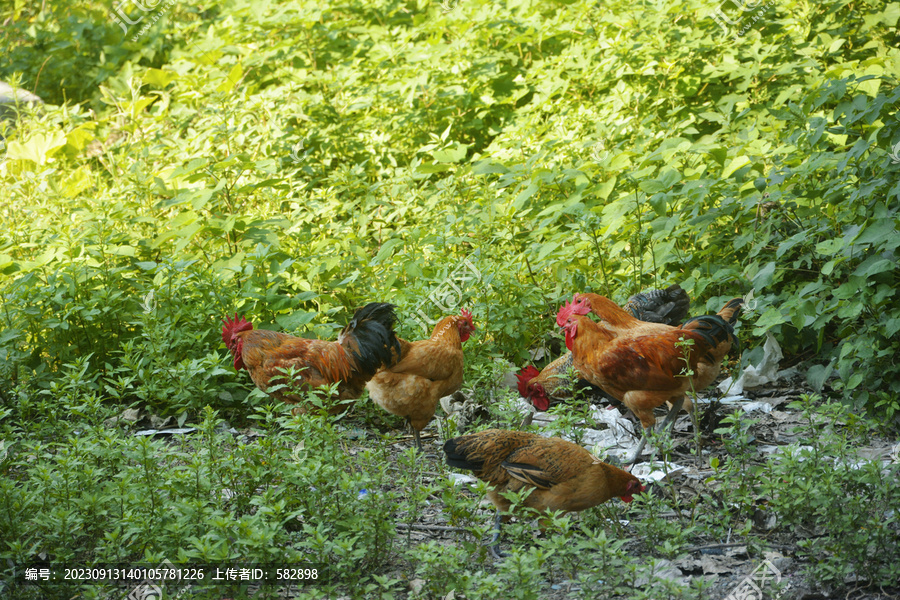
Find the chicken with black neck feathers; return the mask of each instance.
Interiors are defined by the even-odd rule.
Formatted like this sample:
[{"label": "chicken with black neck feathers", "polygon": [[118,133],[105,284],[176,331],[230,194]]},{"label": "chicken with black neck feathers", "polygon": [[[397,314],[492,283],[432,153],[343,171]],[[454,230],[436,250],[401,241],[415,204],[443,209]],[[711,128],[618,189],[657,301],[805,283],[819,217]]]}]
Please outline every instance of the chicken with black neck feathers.
[{"label": "chicken with black neck feathers", "polygon": [[[341,401],[359,398],[368,382],[382,366],[390,365],[400,352],[400,344],[393,331],[396,318],[393,305],[386,303],[369,303],[357,311],[335,341],[302,338],[274,331],[255,329],[251,323],[235,314],[234,319],[223,320],[222,335],[223,341],[233,355],[235,370],[246,369],[257,387],[284,402],[301,405],[293,409],[294,414],[306,412],[304,393],[322,386],[337,384],[337,390],[332,400]],[[337,403],[328,409],[334,415],[342,410],[342,406]],[[287,382],[287,387],[269,392],[270,388]],[[293,380],[287,381],[287,373],[292,372]]]}]

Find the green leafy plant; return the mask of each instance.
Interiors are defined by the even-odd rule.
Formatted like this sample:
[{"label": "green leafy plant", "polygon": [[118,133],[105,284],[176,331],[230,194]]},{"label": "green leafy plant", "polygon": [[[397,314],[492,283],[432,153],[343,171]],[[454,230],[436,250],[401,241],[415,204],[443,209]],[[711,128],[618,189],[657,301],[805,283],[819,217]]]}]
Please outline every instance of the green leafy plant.
[{"label": "green leafy plant", "polygon": [[[447,597],[545,597],[550,580],[579,586],[583,597],[703,597],[707,590],[651,580],[655,553],[633,556],[629,530],[608,505],[566,521],[535,542],[530,521],[511,528],[516,556],[508,565],[491,566],[481,543],[489,528],[471,493],[434,480],[426,464],[409,463],[402,490],[386,445],[355,446],[332,417],[312,413],[294,418],[234,370],[221,344],[220,319],[239,311],[259,326],[332,340],[355,309],[373,299],[397,304],[400,334],[416,340],[425,321],[467,307],[479,328],[466,347],[466,392],[491,415],[481,426],[517,427],[521,420],[500,377],[545,342],[559,302],[575,291],[597,290],[620,302],[641,288],[677,281],[690,293],[696,313],[753,290],[759,307],[743,316],[742,337],[749,348],[771,333],[792,363],[810,361],[808,384],[853,406],[853,412],[808,400],[796,409],[842,422],[850,439],[807,417],[800,455],[762,461],[752,454],[752,419],[728,416],[720,433],[729,457],[712,462],[717,486],[712,511],[697,499],[677,521],[660,521],[664,503],[647,507],[646,535],[659,543],[659,555],[673,556],[687,546],[692,527],[712,537],[753,535],[752,515],[763,497],[788,531],[824,530],[821,546],[803,542],[812,577],[840,585],[851,572],[875,582],[897,580],[892,566],[863,555],[896,556],[893,469],[854,463],[848,444],[863,421],[890,435],[895,433],[898,392],[897,212],[898,208],[897,7],[891,3],[809,4],[789,0],[757,11],[737,38],[723,36],[707,2],[605,3],[454,2],[401,6],[391,3],[242,2],[180,3],[123,30],[108,3],[80,0],[63,5],[18,1],[1,5],[0,78],[39,93],[46,103],[0,124],[0,218],[0,530],[1,594],[37,598],[50,591],[11,585],[9,567],[49,557],[82,561],[315,560],[330,579],[308,597]],[[442,507],[455,530],[445,544],[417,544],[395,530],[429,502]],[[104,422],[133,406],[196,431],[148,437]],[[383,427],[369,408],[349,410],[340,420]],[[70,585],[60,596],[102,597],[107,590]],[[465,260],[475,266],[464,282],[453,275]],[[577,414],[560,430],[578,438]],[[412,576],[426,580],[419,592],[408,592]],[[850,497],[852,515],[834,513]],[[813,495],[811,515],[798,510]]]},{"label": "green leafy plant", "polygon": [[[897,465],[861,459],[851,442],[869,434],[869,427],[844,404],[832,402],[821,404],[821,398],[814,395],[804,395],[790,406],[801,411],[806,421],[799,429],[809,446],[788,446],[786,452],[768,462],[767,477],[762,480],[764,493],[771,498],[772,507],[787,526],[804,528],[822,534],[821,538],[801,540],[799,544],[804,555],[810,557],[809,572],[815,580],[840,584],[847,576],[856,575],[881,586],[897,579],[897,567],[887,556],[896,549],[898,538],[898,521],[894,509],[897,493],[892,481],[897,477]],[[842,426],[839,432],[836,427],[839,422]]]}]

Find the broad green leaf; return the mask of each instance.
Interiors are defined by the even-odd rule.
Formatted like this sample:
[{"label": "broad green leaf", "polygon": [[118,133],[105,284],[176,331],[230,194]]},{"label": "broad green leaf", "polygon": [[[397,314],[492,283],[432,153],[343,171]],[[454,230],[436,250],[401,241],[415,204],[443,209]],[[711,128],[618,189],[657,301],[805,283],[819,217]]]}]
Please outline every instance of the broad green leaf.
[{"label": "broad green leaf", "polygon": [[119,256],[136,256],[136,249],[132,246],[119,245],[121,246],[114,246],[106,250],[111,254]]},{"label": "broad green leaf", "polygon": [[776,268],[776,262],[769,262],[763,268],[762,267],[752,279],[752,287],[757,290],[762,290],[769,286],[773,281]]},{"label": "broad green leaf", "polygon": [[733,159],[723,171],[721,176],[723,180],[729,177],[736,171],[751,163],[750,160],[747,156],[738,156]]},{"label": "broad green leaf", "polygon": [[675,169],[664,167],[662,170],[658,179],[666,189],[671,187],[681,181],[681,174]]},{"label": "broad green leaf", "polygon": [[179,238],[174,249],[174,253],[178,254],[192,241],[197,232],[203,228],[203,223],[196,222],[188,225],[180,229],[176,232],[176,236]]},{"label": "broad green leaf", "polygon": [[539,189],[537,185],[533,183],[531,183],[516,196],[512,203],[512,207],[515,211],[519,211],[527,200],[531,198]]},{"label": "broad green leaf", "polygon": [[38,165],[44,165],[49,157],[66,144],[66,136],[60,131],[54,131],[48,134],[38,133],[33,134],[23,142],[19,142],[15,140],[9,141],[7,148],[7,158],[12,160],[21,159],[28,160]]},{"label": "broad green leaf", "polygon": [[646,180],[639,183],[639,188],[643,191],[649,194],[653,194],[660,191],[666,189],[663,183],[657,180]]},{"label": "broad green leaf", "polygon": [[846,245],[844,241],[840,239],[828,239],[816,244],[815,249],[816,253],[821,256],[831,256],[843,249]]},{"label": "broad green leaf", "polygon": [[498,162],[488,159],[477,161],[472,167],[472,172],[477,175],[500,174],[508,173],[510,170]]},{"label": "broad green leaf", "polygon": [[881,21],[882,22],[889,27],[896,27],[899,19],[900,19],[900,5],[897,3],[887,3],[883,12],[883,17]]},{"label": "broad green leaf", "polygon": [[241,64],[237,62],[231,69],[225,78],[216,89],[217,92],[231,92],[239,82],[243,76],[243,72]]},{"label": "broad green leaf", "polygon": [[87,125],[82,125],[67,133],[66,136],[66,145],[70,147],[76,153],[82,152],[95,137],[91,130],[92,128]]},{"label": "broad green leaf", "polygon": [[445,172],[451,170],[452,167],[448,164],[436,163],[426,164],[428,163],[422,163],[416,167],[416,173],[429,174]]},{"label": "broad green leaf", "polygon": [[871,277],[880,273],[896,269],[897,265],[896,259],[888,259],[877,256],[871,256],[860,264],[855,271],[853,275],[864,277]]},{"label": "broad green leaf", "polygon": [[884,323],[884,327],[885,329],[884,334],[887,338],[891,338],[895,335],[900,331],[900,318],[896,317],[888,318]]},{"label": "broad green leaf", "polygon": [[374,265],[383,263],[392,253],[393,249],[404,243],[402,239],[398,238],[392,238],[385,242],[381,247],[376,255],[369,264],[374,266]]},{"label": "broad green leaf", "polygon": [[798,298],[803,298],[808,295],[815,294],[828,288],[827,284],[820,280],[809,283],[802,288],[797,293]]},{"label": "broad green leaf", "polygon": [[806,381],[814,391],[821,392],[824,387],[824,384],[833,371],[832,364],[826,365],[812,365],[808,370],[806,376]]},{"label": "broad green leaf", "polygon": [[716,147],[708,150],[708,152],[713,159],[721,166],[724,167],[727,156],[727,149],[722,147]]},{"label": "broad green leaf", "polygon": [[169,230],[161,233],[151,242],[151,248],[157,248],[170,239],[181,234],[185,227],[193,225],[199,216],[191,211],[184,211],[174,218],[169,224]]},{"label": "broad green leaf", "polygon": [[462,144],[457,144],[452,148],[435,151],[433,155],[435,161],[441,163],[455,163],[459,162],[467,156],[468,145]]},{"label": "broad green leaf", "polygon": [[556,242],[547,242],[541,246],[540,250],[538,253],[537,260],[542,261],[548,255],[552,252],[559,248],[560,243]]},{"label": "broad green leaf", "polygon": [[287,315],[276,315],[275,320],[281,329],[288,331],[296,331],[301,327],[311,322],[318,316],[316,312],[295,311]]},{"label": "broad green leaf", "polygon": [[169,83],[178,79],[179,75],[165,70],[152,68],[144,72],[143,81],[146,83],[161,88],[165,88]]},{"label": "broad green leaf", "polygon": [[166,180],[171,181],[175,179],[192,173],[204,167],[208,164],[208,160],[205,158],[194,158],[189,161],[184,166],[180,166],[173,169],[167,174],[164,176]]},{"label": "broad green leaf", "polygon": [[75,198],[85,190],[92,186],[91,173],[89,169],[86,165],[82,165],[74,170],[66,179],[61,191],[64,196],[68,198]]},{"label": "broad green leaf", "polygon": [[856,389],[863,380],[865,376],[864,373],[858,371],[852,374],[848,381],[847,381],[845,389],[850,390]]},{"label": "broad green leaf", "polygon": [[603,182],[598,185],[595,192],[598,197],[602,199],[607,199],[615,187],[617,180],[616,176],[612,176],[611,178]]},{"label": "broad green leaf", "polygon": [[203,189],[191,190],[187,192],[187,196],[190,200],[191,206],[194,211],[198,211],[204,208],[214,194],[214,190],[206,188]]},{"label": "broad green leaf", "polygon": [[763,334],[769,329],[775,326],[787,322],[785,315],[783,315],[780,309],[776,307],[769,307],[759,318],[755,324],[754,335],[759,335]]},{"label": "broad green leaf", "polygon": [[875,244],[887,241],[893,236],[897,235],[895,223],[892,219],[885,219],[876,221],[865,227],[853,241],[854,244]]},{"label": "broad green leaf", "polygon": [[9,275],[17,270],[15,262],[11,255],[5,254],[0,254],[0,273],[5,275]]}]

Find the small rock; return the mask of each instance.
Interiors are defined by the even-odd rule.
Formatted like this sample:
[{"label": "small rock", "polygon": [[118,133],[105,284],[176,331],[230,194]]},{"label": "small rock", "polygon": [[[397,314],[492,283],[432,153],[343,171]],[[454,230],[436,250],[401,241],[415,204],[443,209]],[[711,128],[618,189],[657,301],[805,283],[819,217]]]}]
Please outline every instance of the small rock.
[{"label": "small rock", "polygon": [[155,429],[163,429],[171,425],[175,420],[170,416],[164,419],[156,415],[150,415],[150,419],[151,427]]},{"label": "small rock", "polygon": [[657,559],[653,565],[638,569],[638,576],[634,587],[642,587],[647,585],[650,581],[651,577],[658,579],[666,579],[678,583],[682,583],[684,579],[684,575],[678,567],[670,561],[665,559]]},{"label": "small rock", "polygon": [[763,556],[768,560],[782,573],[790,567],[794,562],[792,558],[784,556],[781,552],[775,551],[765,551]]},{"label": "small rock", "polygon": [[125,410],[117,416],[111,417],[103,421],[106,427],[123,426],[137,423],[142,417],[140,408],[130,408]]},{"label": "small rock", "polygon": [[42,105],[43,101],[40,97],[26,90],[19,88],[14,88],[8,84],[0,81],[0,120],[14,119],[18,110],[28,106]]},{"label": "small rock", "polygon": [[499,379],[498,383],[502,386],[504,386],[514,391],[518,391],[518,381],[516,377],[518,370],[516,366],[513,363],[506,361],[506,369],[503,374]]}]

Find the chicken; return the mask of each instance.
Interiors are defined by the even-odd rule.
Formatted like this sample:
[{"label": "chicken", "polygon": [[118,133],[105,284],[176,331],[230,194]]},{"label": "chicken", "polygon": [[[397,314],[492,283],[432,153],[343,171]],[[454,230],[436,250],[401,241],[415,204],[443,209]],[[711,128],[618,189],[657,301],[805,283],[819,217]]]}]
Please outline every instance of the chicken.
[{"label": "chicken", "polygon": [[[592,313],[601,319],[600,324],[607,330],[616,336],[623,335],[631,337],[651,334],[668,332],[675,328],[672,324],[642,321],[620,307],[610,299],[600,295],[591,293],[576,293],[573,298],[572,309],[580,314]],[[564,320],[557,314],[557,323],[561,328],[564,324]]]},{"label": "chicken", "polygon": [[[717,314],[691,318],[678,328],[666,326],[666,330],[647,331],[646,325],[638,325],[629,331],[623,324],[622,314],[634,319],[603,296],[576,294],[576,301],[560,309],[557,320],[565,329],[567,347],[573,352],[574,366],[583,377],[625,404],[638,418],[646,431],[629,464],[636,461],[646,442],[648,432],[655,423],[653,409],[667,402],[671,403],[671,409],[664,423],[663,428],[672,422],[686,400],[685,393],[689,390],[699,391],[711,384],[719,372],[724,355],[739,347],[730,322],[736,320],[742,299],[733,299]],[[603,313],[603,321],[596,323],[586,316],[598,302]],[[682,338],[693,344],[687,352],[678,344]],[[682,375],[686,368],[694,372],[691,378]],[[620,311],[611,311],[609,305]],[[608,321],[607,314],[615,318]]]},{"label": "chicken", "polygon": [[[545,411],[557,403],[572,398],[572,391],[583,393],[585,398],[603,399],[610,402],[619,403],[601,389],[582,378],[574,369],[573,357],[571,352],[567,352],[547,365],[539,373],[534,366],[529,365],[525,367],[516,375],[518,389],[520,396],[531,403],[537,411]],[[520,426],[531,425],[533,413],[528,413]]]},{"label": "chicken", "polygon": [[[686,292],[676,283],[665,289],[653,289],[631,296],[625,307],[625,311],[614,305],[617,310],[631,314],[632,318],[623,322],[623,327],[631,328],[643,322],[667,325],[678,325],[687,317],[690,301]],[[570,353],[566,353],[544,367],[539,373],[535,367],[528,365],[517,375],[519,394],[529,401],[537,410],[546,411],[551,404],[550,399],[568,399],[570,387],[566,374],[573,369],[573,359]],[[586,387],[591,385],[580,377],[576,379],[576,386]],[[652,324],[648,331],[658,329]],[[663,332],[667,328],[658,328]],[[690,410],[689,404],[685,409]]]},{"label": "chicken", "polygon": [[678,284],[674,284],[665,289],[654,289],[631,296],[623,308],[636,318],[642,321],[675,325],[680,323],[687,318],[690,300],[686,292]]},{"label": "chicken", "polygon": [[[349,323],[340,333],[336,342],[302,338],[274,331],[253,329],[253,325],[236,314],[233,320],[223,320],[222,339],[234,357],[235,370],[247,369],[257,387],[284,402],[299,403],[305,400],[303,393],[321,386],[338,384],[334,400],[340,401],[360,398],[366,383],[382,365],[390,364],[395,354],[400,352],[400,344],[393,331],[396,318],[393,305],[385,303],[370,303],[358,310]],[[329,408],[329,413],[335,414],[341,411],[340,403]],[[306,407],[298,406],[291,412],[298,414],[306,412]],[[289,371],[294,380],[286,381]],[[288,384],[286,389],[277,384]]]},{"label": "chicken", "polygon": [[[649,323],[637,319],[604,296],[590,293],[575,293],[571,310],[579,314],[590,312],[601,318],[600,326],[617,336],[638,337],[644,335],[670,332],[679,328],[663,323]],[[743,300],[738,297],[729,301],[716,315],[731,325],[735,325]],[[703,383],[698,389],[704,388],[711,384],[718,375],[722,358],[731,350],[730,346],[719,356],[714,365],[705,360],[701,361],[705,366]],[[557,323],[560,327],[564,327],[563,310],[557,315]],[[686,323],[695,319],[689,319]]]},{"label": "chicken", "polygon": [[497,557],[496,544],[499,538],[501,512],[508,512],[511,504],[502,494],[529,488],[533,489],[522,505],[541,511],[580,511],[601,504],[614,497],[619,497],[625,502],[630,502],[635,494],[645,489],[634,475],[598,460],[582,447],[560,438],[547,438],[531,433],[493,429],[449,439],[443,448],[448,466],[473,471],[474,476],[494,486],[488,494],[497,511],[494,537],[491,543],[491,551]]},{"label": "chicken", "polygon": [[573,369],[573,359],[571,353],[567,352],[544,367],[539,373],[533,365],[526,366],[516,376],[518,381],[517,385],[520,396],[528,400],[539,411],[547,411],[550,406],[550,398],[563,398],[568,397],[568,372]]},{"label": "chicken", "polygon": [[[651,323],[640,320],[621,308],[608,298],[597,294],[587,293],[575,293],[573,301],[575,312],[588,311],[600,317],[602,326],[617,337],[622,336],[633,337],[670,332],[677,328],[665,323]],[[714,356],[709,360],[702,356],[699,365],[702,376],[696,380],[695,390],[704,389],[713,382],[720,372],[722,357],[731,350],[727,348],[718,358]],[[743,300],[733,299],[717,314],[731,325],[735,325]],[[697,426],[691,399],[685,396],[681,407],[690,415],[696,431]],[[560,327],[564,327],[564,323],[558,314],[557,322]],[[651,290],[650,295],[660,290]],[[673,402],[667,402],[671,408]]]},{"label": "chicken", "polygon": [[388,412],[406,418],[413,431],[418,450],[423,451],[419,432],[426,427],[433,417],[440,398],[450,395],[459,390],[462,384],[464,361],[462,345],[475,329],[470,311],[463,309],[459,315],[445,317],[437,323],[429,339],[411,342],[401,339],[399,359],[395,364],[380,369],[366,386],[373,401]]}]

